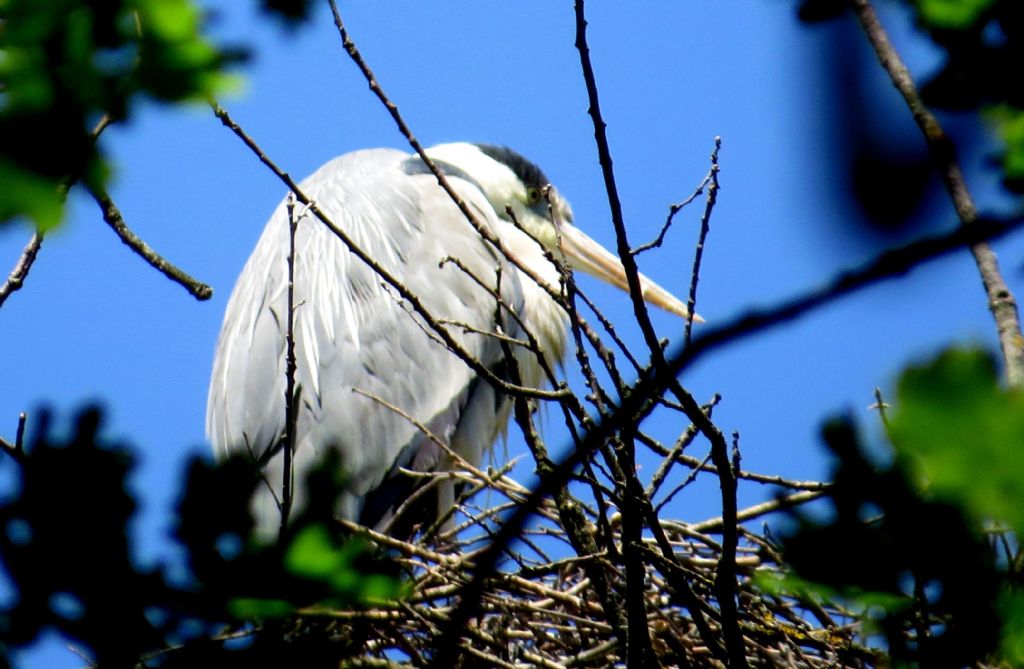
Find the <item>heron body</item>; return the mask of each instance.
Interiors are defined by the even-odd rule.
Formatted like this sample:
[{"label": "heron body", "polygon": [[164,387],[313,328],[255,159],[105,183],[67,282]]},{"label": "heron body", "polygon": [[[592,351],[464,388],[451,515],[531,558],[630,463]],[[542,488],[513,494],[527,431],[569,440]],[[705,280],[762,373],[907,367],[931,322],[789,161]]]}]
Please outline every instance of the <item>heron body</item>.
[{"label": "heron body", "polygon": [[[301,481],[327,449],[337,450],[345,481],[336,515],[380,528],[416,484],[400,470],[442,471],[451,467],[450,457],[431,437],[439,438],[469,463],[478,464],[506,426],[511,401],[449,349],[420,315],[322,223],[309,215],[299,222],[295,236],[294,303],[295,380],[299,395],[292,465],[294,482],[293,509],[302,509],[307,499]],[[364,251],[400,282],[469,355],[497,376],[507,378],[511,350],[523,385],[542,386],[543,364],[523,346],[505,344],[489,332],[525,339],[524,325],[538,341],[551,368],[564,352],[567,317],[545,290],[478,234],[419,157],[388,148],[352,152],[330,161],[301,183],[301,190]],[[285,425],[288,215],[283,201],[269,220],[230,297],[216,351],[208,399],[207,434],[218,457],[240,452],[266,464],[252,507],[261,533],[271,535],[280,524],[284,456],[279,444]],[[508,148],[458,143],[436,146],[427,152],[477,219],[499,239],[505,250],[549,286],[559,286],[559,272],[543,252],[545,248],[562,252],[571,264],[625,287],[618,260],[572,226],[569,205],[553,190],[542,196],[547,180],[537,167]],[[683,315],[686,306],[644,278],[646,299]],[[451,506],[455,489],[449,484],[438,486],[437,505]],[[511,206],[518,226],[505,212]]]}]

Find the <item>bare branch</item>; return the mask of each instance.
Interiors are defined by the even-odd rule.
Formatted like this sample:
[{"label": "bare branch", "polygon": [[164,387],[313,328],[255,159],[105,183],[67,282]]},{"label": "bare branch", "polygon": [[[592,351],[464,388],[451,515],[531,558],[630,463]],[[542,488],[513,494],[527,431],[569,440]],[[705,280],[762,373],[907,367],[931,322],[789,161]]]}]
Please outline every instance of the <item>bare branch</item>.
[{"label": "bare branch", "polygon": [[561,297],[555,287],[549,285],[531,268],[522,264],[516,256],[510,252],[490,228],[482,224],[469,206],[452,186],[443,172],[426,153],[424,148],[412,133],[410,128],[401,115],[396,104],[388,97],[346,29],[339,12],[335,0],[328,0],[333,15],[334,23],[342,40],[343,47],[364,76],[370,89],[388,111],[403,136],[434,176],[440,186],[448,195],[467,221],[482,239],[496,249],[522,272],[549,294],[559,304]]},{"label": "bare branch", "polygon": [[0,436],[0,451],[4,452],[17,463],[22,465],[25,464],[27,457],[23,444],[26,415],[23,411],[19,416],[15,442],[12,443]]},{"label": "bare branch", "polygon": [[212,297],[212,288],[208,285],[198,281],[165,259],[142,240],[127,226],[120,211],[103,186],[89,184],[87,188],[100,209],[106,222],[124,243],[149,264],[174,282],[179,284],[198,300],[203,301]]},{"label": "bare branch", "polygon": [[8,277],[0,288],[0,308],[9,296],[22,288],[25,280],[35,260],[43,241],[43,234],[37,230],[33,234],[29,241],[24,248],[17,262]]},{"label": "bare branch", "polygon": [[637,255],[661,246],[678,213],[704,192],[704,188],[710,183],[713,172],[709,171],[696,188],[693,193],[683,200],[670,205],[668,214],[665,222],[656,238],[650,242],[645,243],[631,250],[632,255]]},{"label": "bare branch", "polygon": [[695,252],[688,295],[687,313],[684,335],[684,345],[689,345],[696,310],[697,290],[705,241],[710,229],[710,217],[717,200],[717,195],[720,188],[718,176],[719,172],[718,153],[721,147],[721,137],[715,137],[715,147],[711,154],[711,166],[709,174],[709,182],[706,204],[701,220],[701,227]]},{"label": "bare branch", "polygon": [[576,41],[575,45],[580,55],[581,68],[588,96],[588,112],[592,118],[596,145],[608,200],[610,213],[616,237],[617,251],[627,278],[627,283],[636,321],[640,328],[647,346],[656,364],[662,359],[661,349],[647,310],[639,277],[639,272],[635,259],[630,251],[623,214],[615,179],[611,154],[606,133],[606,123],[602,117],[596,79],[590,57],[586,34],[587,23],[584,11],[584,0],[575,0]]},{"label": "bare branch", "polygon": [[[956,156],[956,148],[951,138],[946,134],[938,120],[922,101],[908,69],[893,46],[876,13],[870,0],[853,0],[851,4],[860,23],[883,68],[904,100],[924,136],[932,162],[938,170],[962,225],[972,227],[978,224],[979,216]],[[995,319],[998,337],[1003,355],[1007,380],[1011,386],[1024,386],[1024,343],[1015,298],[1003,278],[995,254],[985,241],[978,239],[970,245],[988,300],[989,307]]]},{"label": "bare branch", "polygon": [[[692,424],[676,442],[671,451],[667,453],[652,478],[646,491],[646,496],[650,499],[654,498],[671,467],[678,462],[683,450],[690,444],[697,434],[696,428]],[[710,418],[714,408],[722,398],[717,393],[708,404],[702,405],[702,411]],[[693,471],[701,471],[698,467]]]},{"label": "bare branch", "polygon": [[296,441],[298,410],[300,399],[295,380],[297,364],[295,348],[295,332],[294,328],[296,306],[294,301],[296,252],[295,241],[298,224],[301,216],[296,216],[294,193],[289,192],[286,197],[286,210],[288,218],[289,244],[286,260],[287,268],[287,313],[286,317],[285,412],[284,433],[280,439],[283,451],[281,515],[279,530],[279,538],[283,539],[286,533],[293,501],[294,470],[293,458]]},{"label": "bare branch", "polygon": [[[737,512],[736,521],[742,522],[766,515],[784,509],[800,505],[822,497],[826,494],[828,490],[810,490],[798,492],[746,508]],[[727,521],[721,517],[689,525],[689,529],[696,532],[716,532],[721,531],[727,526]]]},{"label": "bare branch", "polygon": [[[0,289],[0,308],[11,294],[21,289],[41,247],[44,234],[37,229],[25,247],[14,268]],[[114,121],[109,114],[104,114],[90,133],[90,140],[95,142],[98,136]],[[69,176],[60,184],[60,192],[62,196],[66,195],[77,179],[73,176]]]}]

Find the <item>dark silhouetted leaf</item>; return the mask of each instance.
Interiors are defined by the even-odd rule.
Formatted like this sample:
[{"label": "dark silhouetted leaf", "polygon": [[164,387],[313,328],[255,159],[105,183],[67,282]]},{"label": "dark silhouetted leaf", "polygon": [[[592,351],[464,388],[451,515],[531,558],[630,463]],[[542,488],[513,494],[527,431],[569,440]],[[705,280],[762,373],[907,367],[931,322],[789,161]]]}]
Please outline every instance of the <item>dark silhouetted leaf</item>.
[{"label": "dark silhouetted leaf", "polygon": [[970,512],[978,523],[989,518],[1009,525],[1019,532],[1024,530],[1024,467],[1024,393],[1003,390],[999,385],[994,359],[983,351],[953,349],[926,365],[908,369],[900,380],[890,430],[893,444],[921,488],[931,497],[948,501]]},{"label": "dark silhouetted leaf", "polygon": [[829,494],[835,517],[828,522],[818,522],[807,516],[799,516],[799,530],[783,538],[785,555],[800,577],[831,587],[848,600],[857,602],[871,616],[887,639],[893,659],[928,666],[963,666],[987,657],[999,645],[1001,625],[997,604],[1003,581],[991,551],[980,532],[959,507],[948,502],[922,497],[899,466],[879,467],[865,454],[852,423],[844,418],[827,424],[823,437],[836,459],[834,482]]},{"label": "dark silhouetted leaf", "polygon": [[800,20],[809,23],[819,22],[839,17],[848,9],[847,4],[845,0],[803,0],[798,9],[798,16]]},{"label": "dark silhouetted leaf", "polygon": [[261,0],[261,4],[264,10],[279,17],[292,24],[300,22],[308,19],[312,3],[311,0]]}]

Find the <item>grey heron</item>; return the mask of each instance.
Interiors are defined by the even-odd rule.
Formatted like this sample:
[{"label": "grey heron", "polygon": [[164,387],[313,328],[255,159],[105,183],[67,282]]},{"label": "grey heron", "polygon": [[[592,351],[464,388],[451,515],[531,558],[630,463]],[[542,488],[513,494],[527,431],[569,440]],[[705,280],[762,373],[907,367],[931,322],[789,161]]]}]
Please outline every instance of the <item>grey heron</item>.
[{"label": "grey heron", "polygon": [[[371,526],[381,526],[411,487],[399,470],[444,471],[451,457],[424,435],[423,425],[469,462],[477,465],[506,427],[511,401],[451,352],[378,276],[321,223],[312,218],[298,226],[295,238],[294,301],[295,381],[301,390],[293,453],[294,509],[301,509],[307,500],[300,481],[326,449],[336,449],[347,481],[335,514]],[[388,148],[356,151],[330,161],[301,183],[301,190],[359,246],[406,286],[476,361],[499,376],[506,372],[505,347],[489,333],[500,332],[521,339],[524,325],[535,336],[549,362],[558,361],[564,352],[568,317],[545,290],[479,236],[419,157]],[[264,480],[252,503],[260,532],[269,536],[279,526],[284,458],[277,445],[285,426],[285,328],[289,226],[284,201],[269,220],[230,297],[217,346],[209,390],[206,429],[216,455],[223,457],[242,451],[257,460],[278,448],[265,465]],[[627,281],[619,259],[572,225],[572,211],[537,166],[506,147],[452,142],[426,150],[457,193],[511,255],[551,287],[559,286],[559,272],[543,252],[548,249],[574,267],[624,289]],[[542,364],[533,353],[517,345],[513,352],[523,385],[542,385]],[[686,306],[646,277],[640,277],[646,301],[685,317]],[[440,507],[453,503],[453,488],[437,495]],[[496,293],[507,308],[497,308]]]}]

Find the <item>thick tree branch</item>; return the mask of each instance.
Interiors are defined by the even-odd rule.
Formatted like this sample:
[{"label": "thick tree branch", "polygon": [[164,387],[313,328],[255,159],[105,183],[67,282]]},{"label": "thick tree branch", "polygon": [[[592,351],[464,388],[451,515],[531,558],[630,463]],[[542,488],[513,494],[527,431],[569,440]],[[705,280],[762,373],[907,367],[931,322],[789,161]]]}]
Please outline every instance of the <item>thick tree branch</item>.
[{"label": "thick tree branch", "polygon": [[[874,9],[870,0],[851,0],[852,7],[883,68],[904,100],[923,134],[928,147],[932,163],[939,172],[962,225],[971,226],[978,224],[979,216],[956,156],[956,150],[952,139],[946,134],[938,120],[923,103],[909,71],[892,44]],[[1024,385],[1024,339],[1022,335],[1016,301],[1003,278],[995,254],[987,242],[977,240],[970,248],[976,262],[995,322],[1004,360],[1007,381],[1014,386]]]}]

